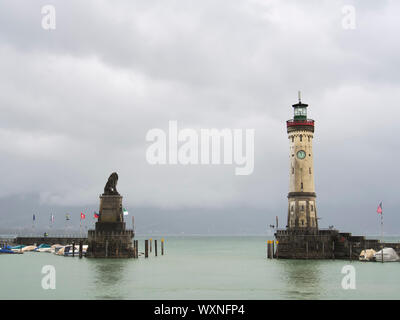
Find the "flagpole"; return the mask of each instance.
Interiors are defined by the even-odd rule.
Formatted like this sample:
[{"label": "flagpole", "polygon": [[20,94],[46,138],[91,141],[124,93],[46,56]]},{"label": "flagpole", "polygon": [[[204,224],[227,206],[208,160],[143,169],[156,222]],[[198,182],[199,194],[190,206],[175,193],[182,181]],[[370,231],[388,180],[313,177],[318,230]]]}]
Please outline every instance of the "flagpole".
[{"label": "flagpole", "polygon": [[383,210],[382,208],[381,219],[381,240],[383,244]]}]

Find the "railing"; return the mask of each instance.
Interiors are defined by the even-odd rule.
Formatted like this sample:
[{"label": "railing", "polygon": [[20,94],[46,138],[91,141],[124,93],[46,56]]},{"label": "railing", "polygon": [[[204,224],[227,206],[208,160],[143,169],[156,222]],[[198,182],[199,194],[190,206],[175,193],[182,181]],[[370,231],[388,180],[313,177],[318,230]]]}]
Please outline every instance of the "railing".
[{"label": "railing", "polygon": [[30,234],[16,235],[15,238],[86,238],[87,234],[86,233],[78,234],[80,233],[74,234],[52,234],[50,233],[45,236],[43,233],[37,234],[34,233]]},{"label": "railing", "polygon": [[314,120],[310,119],[304,120],[298,120],[290,119],[292,120],[287,120],[287,125],[288,127],[293,126],[299,126],[303,125],[310,126],[314,126]]}]

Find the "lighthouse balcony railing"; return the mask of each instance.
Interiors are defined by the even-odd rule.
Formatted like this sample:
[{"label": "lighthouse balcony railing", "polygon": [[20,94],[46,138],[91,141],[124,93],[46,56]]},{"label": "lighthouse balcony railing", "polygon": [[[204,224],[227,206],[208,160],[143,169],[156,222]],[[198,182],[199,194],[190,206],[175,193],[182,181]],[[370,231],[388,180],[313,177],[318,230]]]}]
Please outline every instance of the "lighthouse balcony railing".
[{"label": "lighthouse balcony railing", "polygon": [[292,120],[287,120],[287,126],[300,126],[305,125],[310,126],[314,126],[314,120],[310,119],[303,120],[299,120],[291,119]]}]

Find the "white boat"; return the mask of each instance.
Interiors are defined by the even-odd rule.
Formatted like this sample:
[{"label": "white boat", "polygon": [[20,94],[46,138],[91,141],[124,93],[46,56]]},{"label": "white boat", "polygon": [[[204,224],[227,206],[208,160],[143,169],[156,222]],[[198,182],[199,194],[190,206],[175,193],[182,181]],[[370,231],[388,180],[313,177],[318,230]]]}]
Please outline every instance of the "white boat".
[{"label": "white boat", "polygon": [[21,251],[24,252],[34,251],[37,247],[36,245],[32,245],[30,246],[25,246],[24,249],[23,247]]},{"label": "white boat", "polygon": [[51,250],[51,245],[47,244],[42,244],[40,245],[33,251],[38,252],[50,252]]},{"label": "white boat", "polygon": [[383,248],[383,249],[379,251],[374,254],[375,261],[380,262],[382,261],[382,252],[383,254],[383,262],[393,262],[400,261],[400,257],[399,256],[393,248]]},{"label": "white boat", "polygon": [[52,245],[49,251],[46,251],[52,253],[57,253],[59,250],[60,249],[65,246],[61,245],[62,244],[55,244],[53,245]]},{"label": "white boat", "polygon": [[[79,245],[75,245],[75,250],[73,254],[73,247],[72,245],[68,245],[59,250],[57,254],[67,256],[72,256],[79,257]],[[82,251],[83,255],[85,255],[88,247],[88,245],[83,245],[82,247]]]},{"label": "white boat", "polygon": [[359,259],[361,261],[372,261],[374,260],[374,256],[376,252],[375,250],[371,249],[365,249],[367,250],[362,250],[360,254]]}]

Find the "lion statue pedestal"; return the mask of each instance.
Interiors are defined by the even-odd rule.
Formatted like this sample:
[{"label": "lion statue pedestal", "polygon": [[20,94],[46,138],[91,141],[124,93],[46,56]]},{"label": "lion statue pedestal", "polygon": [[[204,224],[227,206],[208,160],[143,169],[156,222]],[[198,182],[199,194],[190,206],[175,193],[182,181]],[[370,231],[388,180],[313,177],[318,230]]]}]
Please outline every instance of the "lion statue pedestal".
[{"label": "lion statue pedestal", "polygon": [[133,230],[126,230],[126,227],[123,216],[122,197],[116,190],[116,185],[118,180],[118,176],[115,172],[110,175],[110,177],[104,189],[104,193],[100,197],[100,206],[98,222],[96,221],[95,230],[88,230],[88,240],[89,244],[86,256],[88,257],[103,258],[133,258],[134,252],[132,242],[134,235]]}]

